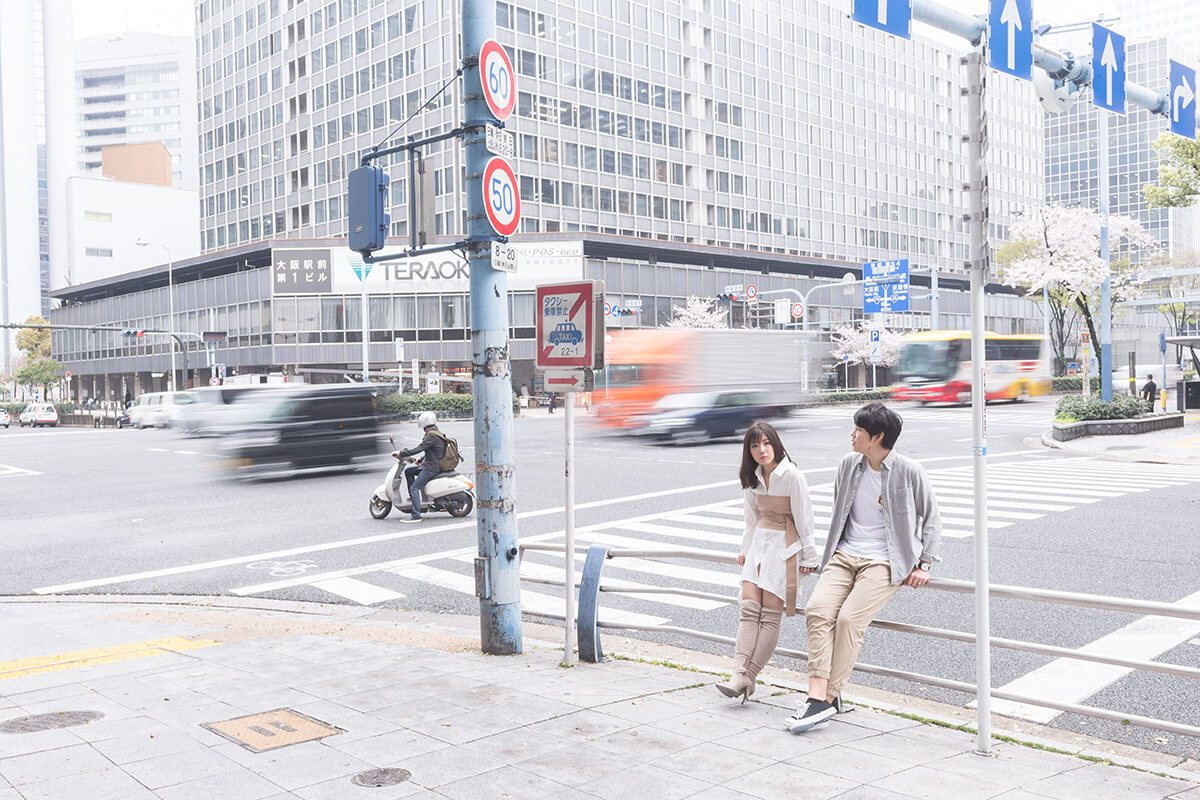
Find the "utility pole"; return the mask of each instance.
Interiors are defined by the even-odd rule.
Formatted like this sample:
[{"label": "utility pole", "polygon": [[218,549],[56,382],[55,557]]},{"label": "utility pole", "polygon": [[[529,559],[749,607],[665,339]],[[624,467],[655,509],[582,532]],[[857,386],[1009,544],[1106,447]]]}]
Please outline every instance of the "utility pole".
[{"label": "utility pole", "polygon": [[511,365],[507,335],[509,330],[507,274],[492,265],[493,231],[485,211],[483,177],[488,161],[484,123],[496,120],[484,98],[479,54],[485,42],[494,37],[496,28],[495,3],[490,0],[462,0],[462,24],[467,232],[470,272],[472,386],[476,459],[478,557],[475,562],[476,587],[480,602],[481,650],[488,654],[514,654],[523,652],[521,618],[517,523],[514,506],[514,460]]}]

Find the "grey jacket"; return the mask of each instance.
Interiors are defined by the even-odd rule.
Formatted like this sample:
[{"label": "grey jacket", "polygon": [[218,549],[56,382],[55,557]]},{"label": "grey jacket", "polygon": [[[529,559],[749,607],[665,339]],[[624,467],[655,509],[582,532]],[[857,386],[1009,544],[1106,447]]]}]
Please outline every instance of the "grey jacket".
[{"label": "grey jacket", "polygon": [[[902,583],[920,562],[940,561],[941,522],[937,502],[924,468],[918,463],[893,451],[885,457],[882,466],[883,517],[886,533],[892,584]],[[840,463],[834,483],[834,505],[830,528],[821,563],[822,569],[833,556],[844,535],[849,516],[864,470],[869,468],[866,456],[853,452],[846,455]]]}]

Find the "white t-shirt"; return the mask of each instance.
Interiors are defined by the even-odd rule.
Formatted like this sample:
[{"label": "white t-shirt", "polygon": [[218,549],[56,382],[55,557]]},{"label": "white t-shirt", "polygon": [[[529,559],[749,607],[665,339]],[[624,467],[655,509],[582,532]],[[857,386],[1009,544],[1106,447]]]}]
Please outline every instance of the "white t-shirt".
[{"label": "white t-shirt", "polygon": [[864,471],[850,512],[845,534],[837,549],[847,554],[862,558],[885,561],[889,559],[881,500],[882,494],[882,472],[873,470],[868,464]]}]

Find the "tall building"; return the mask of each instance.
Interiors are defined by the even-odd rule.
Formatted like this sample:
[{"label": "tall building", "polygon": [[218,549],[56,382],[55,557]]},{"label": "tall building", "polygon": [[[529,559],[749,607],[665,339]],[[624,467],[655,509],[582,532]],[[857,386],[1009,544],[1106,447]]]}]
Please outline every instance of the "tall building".
[{"label": "tall building", "polygon": [[[1100,184],[1097,150],[1099,113],[1109,115],[1109,200],[1111,213],[1137,218],[1169,254],[1176,255],[1190,251],[1200,251],[1200,211],[1194,208],[1149,209],[1144,200],[1143,187],[1158,180],[1158,161],[1153,145],[1158,136],[1169,129],[1169,119],[1131,105],[1123,116],[1100,110],[1092,104],[1090,91],[1086,90],[1068,112],[1045,117],[1045,196],[1049,204],[1098,208]],[[1165,86],[1168,76],[1169,39],[1158,38],[1127,43],[1128,80],[1149,87]]]},{"label": "tall building", "polygon": [[[50,293],[56,274],[66,265],[64,216],[66,204],[66,178],[74,171],[71,156],[71,93],[70,0],[28,0],[24,2],[0,3],[0,176],[0,319],[21,322],[33,313],[48,317],[52,304]],[[0,331],[1,371],[11,372],[16,354],[12,331]]]},{"label": "tall building", "polygon": [[195,190],[197,183],[195,44],[191,37],[175,37],[152,33],[130,32],[89,37],[75,43],[75,75],[77,96],[78,172],[82,175],[97,176],[101,174],[102,149],[106,146],[161,141],[171,155],[173,187]]},{"label": "tall building", "polygon": [[1193,3],[1182,3],[1177,0],[1116,0],[1116,13],[1120,20],[1115,24],[1123,32],[1135,38],[1148,39],[1169,37],[1178,48],[1183,59],[1194,64],[1200,57],[1200,7]]},{"label": "tall building", "polygon": [[[725,1],[647,3],[638,0],[538,0],[520,4],[497,2],[498,39],[508,48],[518,74],[518,111],[508,126],[516,135],[525,233],[594,232],[855,262],[907,254],[916,264],[960,272],[967,248],[963,201],[965,108],[957,52],[927,39],[900,40],[853,23],[842,6],[823,0],[775,0],[753,6]],[[199,0],[197,12],[203,246],[207,252],[278,237],[344,237],[346,176],[360,155],[414,113],[418,114],[397,136],[448,130],[460,120],[460,85],[450,79],[457,64],[456,0],[386,3],[357,0],[297,3]],[[1041,149],[1038,109],[1029,85],[994,73],[989,78],[992,235],[1002,237],[1014,211],[1037,205]],[[461,234],[461,161],[457,144],[428,148],[435,175],[437,235]],[[393,235],[407,236],[407,164],[397,155],[391,161]]]}]

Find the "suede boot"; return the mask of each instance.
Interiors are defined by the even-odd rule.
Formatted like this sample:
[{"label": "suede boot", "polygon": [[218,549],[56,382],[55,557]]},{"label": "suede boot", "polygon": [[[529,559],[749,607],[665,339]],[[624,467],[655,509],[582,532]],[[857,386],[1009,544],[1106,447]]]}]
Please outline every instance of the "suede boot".
[{"label": "suede boot", "polygon": [[731,698],[741,696],[743,702],[754,693],[754,680],[747,675],[751,659],[756,648],[757,641],[760,635],[760,615],[763,607],[760,602],[744,598],[740,604],[741,612],[735,642],[734,666],[730,680],[715,685],[723,695]]},{"label": "suede boot", "polygon": [[746,668],[746,676],[753,685],[759,673],[774,652],[779,639],[783,609],[762,608],[760,614],[760,626],[754,648]]}]

